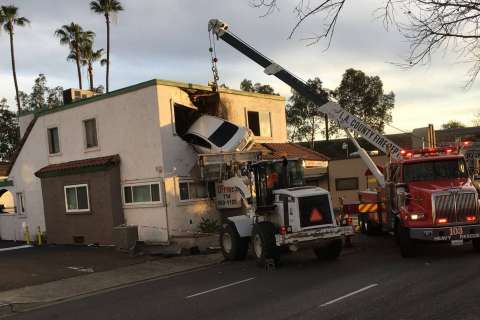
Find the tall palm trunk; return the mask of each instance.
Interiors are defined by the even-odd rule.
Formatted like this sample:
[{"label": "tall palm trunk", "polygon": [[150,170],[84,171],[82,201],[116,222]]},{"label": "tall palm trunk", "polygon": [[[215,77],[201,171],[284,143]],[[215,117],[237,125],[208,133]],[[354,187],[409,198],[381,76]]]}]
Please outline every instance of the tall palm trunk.
[{"label": "tall palm trunk", "polygon": [[91,62],[89,62],[88,65],[89,82],[90,86],[90,90],[93,91],[94,91],[93,76],[93,67]]},{"label": "tall palm trunk", "polygon": [[17,79],[15,63],[14,47],[13,38],[13,31],[10,27],[9,35],[10,39],[11,59],[12,65],[12,69],[14,81],[16,97],[18,111],[20,114],[21,108],[19,94],[18,84]]},{"label": "tall palm trunk", "polygon": [[78,47],[75,50],[76,54],[75,61],[76,59],[77,70],[79,82],[79,89],[83,89],[82,86],[82,79],[80,63],[80,51]]},{"label": "tall palm trunk", "polygon": [[107,12],[105,15],[106,20],[107,32],[107,56],[106,75],[106,93],[110,92],[109,91],[109,77],[110,57],[110,24],[109,15]]}]

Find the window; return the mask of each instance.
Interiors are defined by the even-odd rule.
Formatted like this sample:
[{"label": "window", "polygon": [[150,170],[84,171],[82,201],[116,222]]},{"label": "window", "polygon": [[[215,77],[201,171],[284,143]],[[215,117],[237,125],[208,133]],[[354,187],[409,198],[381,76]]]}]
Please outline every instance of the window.
[{"label": "window", "polygon": [[83,121],[85,133],[85,140],[86,148],[93,148],[98,146],[97,133],[96,123],[96,119],[91,119],[85,120]]},{"label": "window", "polygon": [[352,177],[350,178],[341,178],[335,179],[336,190],[338,191],[353,190],[358,190],[358,178],[356,177]]},{"label": "window", "polygon": [[24,214],[25,212],[25,207],[24,194],[22,193],[17,193],[17,213],[20,214]]},{"label": "window", "polygon": [[67,212],[86,212],[90,211],[88,185],[84,184],[80,185],[73,185],[64,187],[65,191],[65,195],[66,209]]},{"label": "window", "polygon": [[255,136],[271,137],[271,122],[270,113],[266,112],[248,111],[247,114],[247,119],[248,127],[251,129]]},{"label": "window", "polygon": [[157,203],[161,201],[160,190],[160,183],[149,183],[147,184],[142,184],[130,185],[124,186],[124,204],[140,204]]},{"label": "window", "polygon": [[184,139],[189,143],[200,146],[201,147],[211,149],[211,146],[209,142],[202,138],[196,135],[192,134],[188,134],[184,136]]},{"label": "window", "polygon": [[181,201],[185,201],[208,198],[207,190],[203,184],[201,184],[191,181],[180,181],[179,184],[179,197]]},{"label": "window", "polygon": [[371,189],[375,189],[378,185],[378,183],[376,179],[373,175],[368,175],[367,177],[366,175],[367,184],[367,188]]},{"label": "window", "polygon": [[49,150],[49,154],[58,154],[60,151],[59,139],[59,135],[58,128],[57,127],[53,127],[48,129],[48,138]]},{"label": "window", "polygon": [[467,178],[468,174],[465,162],[463,158],[458,158],[460,159],[430,161],[405,164],[403,167],[403,174],[404,182],[407,183],[414,181],[427,181]]},{"label": "window", "polygon": [[235,125],[231,123],[227,122],[223,122],[223,123],[209,138],[210,141],[214,143],[217,147],[222,147],[235,135],[239,128]]}]

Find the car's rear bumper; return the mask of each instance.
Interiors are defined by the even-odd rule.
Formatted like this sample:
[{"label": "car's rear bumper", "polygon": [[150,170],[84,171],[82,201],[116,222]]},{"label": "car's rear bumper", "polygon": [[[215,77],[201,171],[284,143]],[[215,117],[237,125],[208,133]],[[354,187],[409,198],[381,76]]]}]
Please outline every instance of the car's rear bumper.
[{"label": "car's rear bumper", "polygon": [[331,227],[326,227],[307,230],[307,231],[298,232],[284,235],[278,234],[276,236],[276,242],[277,246],[293,245],[297,245],[302,246],[307,244],[311,244],[325,240],[331,240],[344,237],[353,235],[354,231],[352,226],[339,226],[333,227],[329,226]]},{"label": "car's rear bumper", "polygon": [[437,242],[457,240],[467,240],[476,238],[480,238],[480,224],[470,225],[453,226],[433,228],[410,228],[409,230],[410,238],[418,240],[431,241]]}]

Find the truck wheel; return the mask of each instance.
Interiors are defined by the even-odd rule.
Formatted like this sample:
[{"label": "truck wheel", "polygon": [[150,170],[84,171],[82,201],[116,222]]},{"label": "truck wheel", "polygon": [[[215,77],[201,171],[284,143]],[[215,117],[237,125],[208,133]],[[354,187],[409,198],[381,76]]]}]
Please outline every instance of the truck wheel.
[{"label": "truck wheel", "polygon": [[398,241],[400,248],[401,255],[405,258],[412,257],[415,255],[415,245],[414,241],[410,238],[410,235],[408,229],[400,225],[400,223],[397,223],[396,232],[397,241]]},{"label": "truck wheel", "polygon": [[475,238],[473,240],[472,238],[473,249],[474,247],[475,251],[480,252],[480,238]]},{"label": "truck wheel", "polygon": [[241,238],[238,233],[235,227],[232,224],[228,223],[223,225],[220,234],[220,245],[223,256],[228,260],[242,260],[246,257],[248,250],[248,238]]},{"label": "truck wheel", "polygon": [[329,242],[329,244],[325,247],[316,247],[314,248],[314,252],[318,259],[325,260],[334,260],[338,258],[343,248],[343,243],[342,239],[336,239],[334,240]]},{"label": "truck wheel", "polygon": [[266,222],[259,222],[254,225],[252,235],[252,243],[253,251],[258,265],[263,267],[269,259],[273,260],[274,264],[278,266],[279,260],[279,251],[276,245],[275,236],[275,228],[272,223]]}]

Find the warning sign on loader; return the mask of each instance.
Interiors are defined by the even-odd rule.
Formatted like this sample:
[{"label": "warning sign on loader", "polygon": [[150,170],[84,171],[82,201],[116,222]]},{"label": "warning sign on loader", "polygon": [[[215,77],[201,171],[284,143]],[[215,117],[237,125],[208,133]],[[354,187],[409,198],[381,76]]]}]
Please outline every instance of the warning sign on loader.
[{"label": "warning sign on loader", "polygon": [[240,208],[242,204],[241,201],[241,195],[237,188],[229,186],[225,186],[221,183],[216,183],[216,207],[219,209],[227,209]]}]

